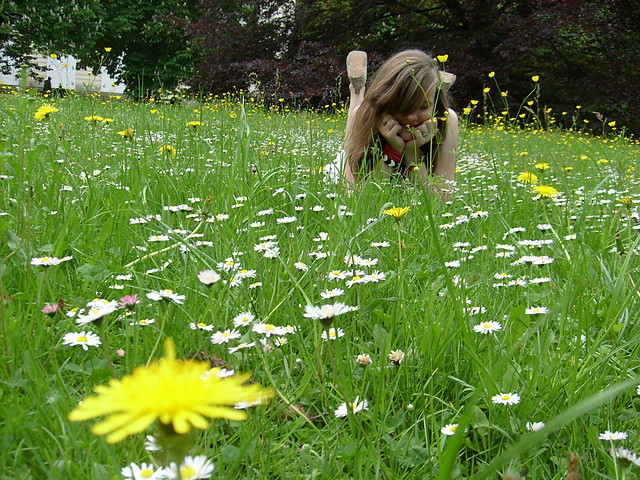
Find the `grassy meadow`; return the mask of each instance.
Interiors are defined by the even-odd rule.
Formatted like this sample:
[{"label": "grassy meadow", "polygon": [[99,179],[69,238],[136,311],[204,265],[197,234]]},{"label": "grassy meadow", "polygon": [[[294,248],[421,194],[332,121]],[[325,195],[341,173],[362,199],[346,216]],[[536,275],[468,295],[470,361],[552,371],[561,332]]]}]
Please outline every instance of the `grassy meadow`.
[{"label": "grassy meadow", "polygon": [[[347,114],[334,105],[315,113],[290,111],[227,95],[175,105],[93,97],[50,99],[6,92],[0,96],[0,254],[1,402],[0,479],[116,479],[120,478],[313,479],[563,479],[579,465],[583,479],[640,479],[640,293],[638,289],[640,242],[640,143],[612,134],[590,137],[575,130],[512,128],[501,117],[484,126],[462,125],[456,189],[448,203],[408,183],[375,178],[350,193],[326,179],[323,170],[340,149]],[[198,400],[186,384],[146,378],[153,389],[134,392],[140,366],[150,368],[169,356],[167,338],[173,339],[177,359],[193,358],[215,369],[210,375],[246,374],[265,389],[242,421],[212,417],[210,425],[179,436],[156,423],[133,430],[115,443],[91,431],[97,420],[71,421],[68,415],[99,386],[133,375],[123,409]],[[235,376],[226,376],[212,395],[222,397]],[[164,445],[165,451],[148,450],[148,434]],[[190,463],[171,469],[187,453]]]}]

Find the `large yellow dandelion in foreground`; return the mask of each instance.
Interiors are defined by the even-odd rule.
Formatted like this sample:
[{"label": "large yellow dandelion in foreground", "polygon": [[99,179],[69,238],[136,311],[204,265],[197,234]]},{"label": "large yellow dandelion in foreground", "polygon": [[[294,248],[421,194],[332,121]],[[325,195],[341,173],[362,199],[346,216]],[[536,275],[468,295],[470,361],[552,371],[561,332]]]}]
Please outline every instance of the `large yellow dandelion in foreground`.
[{"label": "large yellow dandelion in foreground", "polygon": [[245,420],[246,412],[233,408],[237,403],[254,404],[273,396],[272,390],[264,389],[258,384],[242,385],[249,378],[249,374],[220,378],[217,374],[217,368],[210,371],[207,363],[190,360],[178,361],[175,357],[175,348],[171,339],[165,342],[165,357],[147,366],[137,367],[132,374],[119,380],[113,378],[108,385],[94,388],[97,395],[86,398],[68,415],[71,421],[80,421],[102,416],[108,417],[91,428],[95,435],[107,435],[106,440],[110,443],[121,441],[127,436],[142,432],[157,419],[163,424],[170,427],[178,434],[186,434],[193,428],[205,429],[210,425],[206,417]]}]

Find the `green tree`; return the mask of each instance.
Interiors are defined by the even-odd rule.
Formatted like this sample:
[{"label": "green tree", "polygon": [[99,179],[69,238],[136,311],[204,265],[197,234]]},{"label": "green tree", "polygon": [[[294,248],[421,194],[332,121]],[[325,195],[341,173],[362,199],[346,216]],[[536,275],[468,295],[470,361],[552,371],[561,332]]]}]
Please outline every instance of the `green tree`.
[{"label": "green tree", "polygon": [[[197,16],[197,2],[192,0],[71,0],[64,2],[52,2],[48,0],[32,0],[28,2],[3,1],[0,5],[3,20],[0,26],[0,39],[6,55],[20,63],[30,63],[33,52],[72,54],[78,61],[80,67],[95,69],[95,74],[101,65],[105,66],[111,74],[116,74],[137,97],[157,88],[171,88],[192,74],[194,64],[201,53],[185,36],[180,28],[180,22]],[[110,48],[108,55],[104,47]]]}]

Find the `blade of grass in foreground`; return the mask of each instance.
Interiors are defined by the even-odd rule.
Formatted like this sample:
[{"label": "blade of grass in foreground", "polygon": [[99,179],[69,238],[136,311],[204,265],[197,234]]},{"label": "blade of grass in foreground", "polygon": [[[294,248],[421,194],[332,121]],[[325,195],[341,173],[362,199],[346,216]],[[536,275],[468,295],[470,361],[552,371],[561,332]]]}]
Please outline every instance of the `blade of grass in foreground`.
[{"label": "blade of grass in foreground", "polygon": [[[486,478],[495,478],[491,476],[509,460],[522,453],[530,449],[545,439],[548,435],[574,420],[576,418],[592,410],[609,401],[616,396],[640,383],[640,379],[636,378],[621,382],[608,389],[591,396],[568,409],[548,422],[544,428],[538,431],[532,432],[524,436],[517,442],[509,447],[492,461],[471,480],[478,480]],[[451,457],[455,454],[449,451],[444,454]],[[457,447],[452,442],[448,450]],[[439,478],[449,478],[441,474]],[[446,476],[449,472],[444,472]]]}]

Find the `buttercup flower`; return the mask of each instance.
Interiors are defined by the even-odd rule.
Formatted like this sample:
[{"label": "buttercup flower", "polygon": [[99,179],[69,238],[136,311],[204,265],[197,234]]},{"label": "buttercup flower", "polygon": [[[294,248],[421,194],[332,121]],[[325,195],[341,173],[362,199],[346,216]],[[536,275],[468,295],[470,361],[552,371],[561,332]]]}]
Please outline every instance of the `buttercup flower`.
[{"label": "buttercup flower", "polygon": [[208,363],[191,360],[176,360],[175,348],[172,340],[165,341],[165,357],[148,365],[136,368],[132,374],[119,379],[112,379],[107,386],[98,386],[94,389],[97,395],[88,397],[69,414],[70,421],[79,421],[104,416],[108,417],[94,425],[91,431],[97,435],[106,435],[107,443],[115,443],[131,435],[142,432],[156,420],[171,427],[177,434],[187,434],[192,428],[205,429],[210,425],[206,418],[225,418],[238,421],[246,419],[246,412],[232,408],[239,401],[252,402],[273,396],[273,392],[261,388],[258,384],[242,385],[249,378],[248,374],[222,378],[217,375],[209,375],[202,379],[203,374],[210,370]]}]

